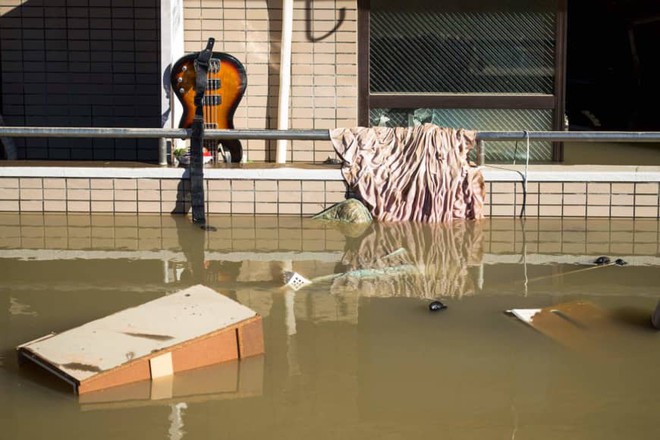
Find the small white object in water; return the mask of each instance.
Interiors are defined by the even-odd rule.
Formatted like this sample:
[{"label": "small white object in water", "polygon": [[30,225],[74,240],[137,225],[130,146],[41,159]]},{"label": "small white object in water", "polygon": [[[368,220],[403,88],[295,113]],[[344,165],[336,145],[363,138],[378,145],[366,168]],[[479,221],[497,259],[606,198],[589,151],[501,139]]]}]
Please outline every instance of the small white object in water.
[{"label": "small white object in water", "polygon": [[312,282],[296,272],[289,271],[285,271],[283,274],[285,285],[291,287],[295,291],[296,291],[309,284]]}]

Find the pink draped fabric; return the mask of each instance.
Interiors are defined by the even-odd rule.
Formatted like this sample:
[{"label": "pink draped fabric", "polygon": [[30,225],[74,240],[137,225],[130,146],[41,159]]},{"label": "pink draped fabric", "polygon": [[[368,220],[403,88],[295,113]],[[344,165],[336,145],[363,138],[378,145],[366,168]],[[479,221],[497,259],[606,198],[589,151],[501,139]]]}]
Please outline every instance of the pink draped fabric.
[{"label": "pink draped fabric", "polygon": [[344,161],[342,174],[349,186],[370,210],[374,218],[386,222],[406,221],[435,222],[448,222],[455,218],[474,219],[483,218],[483,205],[485,197],[485,187],[481,171],[468,163],[467,154],[475,145],[476,131],[440,127],[430,124],[420,126],[391,128],[387,127],[374,127],[340,128],[331,130],[331,139],[336,152]]}]

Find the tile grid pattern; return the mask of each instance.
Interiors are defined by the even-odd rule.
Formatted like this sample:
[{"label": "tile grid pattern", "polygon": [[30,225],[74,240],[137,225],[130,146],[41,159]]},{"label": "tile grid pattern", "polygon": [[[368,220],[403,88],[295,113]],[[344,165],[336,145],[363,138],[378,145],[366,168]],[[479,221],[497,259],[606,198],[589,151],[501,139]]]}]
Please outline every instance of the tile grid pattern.
[{"label": "tile grid pattern", "polygon": [[[139,213],[183,212],[190,208],[187,181],[175,179],[83,178],[0,178],[0,211],[21,212],[76,212]],[[488,182],[487,189],[486,215],[492,217],[519,217],[524,201],[526,218],[544,217],[607,218],[660,218],[660,182],[649,183],[533,182],[528,184],[526,200],[520,182]],[[344,181],[232,179],[206,179],[207,212],[222,214],[293,215],[311,215],[345,198],[346,187]]]},{"label": "tile grid pattern", "polygon": [[[357,125],[357,2],[353,0],[323,0],[313,2],[311,10],[306,10],[307,2],[294,2],[291,95],[289,116],[291,129],[329,129],[337,127],[351,127]],[[279,74],[282,15],[281,2],[270,0],[184,0],[184,35],[186,52],[200,51],[209,37],[216,37],[215,50],[230,53],[238,58],[245,66],[248,78],[246,93],[234,116],[234,127],[248,129],[277,128],[277,106],[279,91]],[[293,141],[288,145],[287,162],[321,162],[335,153],[329,141]],[[274,161],[276,141],[249,140],[242,143],[249,161]],[[340,22],[342,7],[346,13]]]}]

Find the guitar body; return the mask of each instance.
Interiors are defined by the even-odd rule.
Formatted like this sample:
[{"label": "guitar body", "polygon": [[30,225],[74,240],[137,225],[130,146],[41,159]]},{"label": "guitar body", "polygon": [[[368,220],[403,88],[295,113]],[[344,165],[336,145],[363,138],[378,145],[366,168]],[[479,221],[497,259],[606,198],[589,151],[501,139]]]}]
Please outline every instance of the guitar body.
[{"label": "guitar body", "polygon": [[[213,52],[207,74],[207,86],[204,96],[204,116],[205,128],[214,129],[234,129],[233,116],[244,94],[247,84],[247,76],[243,65],[234,56],[221,52]],[[182,57],[173,66],[171,76],[171,86],[183,107],[183,114],[179,124],[179,128],[191,128],[196,110],[195,102],[196,88],[196,78],[195,61],[200,53],[192,53]],[[232,162],[240,162],[242,157],[242,147],[239,140],[222,140],[220,142],[225,150],[230,152]],[[217,141],[213,140],[213,144],[217,147]]]}]

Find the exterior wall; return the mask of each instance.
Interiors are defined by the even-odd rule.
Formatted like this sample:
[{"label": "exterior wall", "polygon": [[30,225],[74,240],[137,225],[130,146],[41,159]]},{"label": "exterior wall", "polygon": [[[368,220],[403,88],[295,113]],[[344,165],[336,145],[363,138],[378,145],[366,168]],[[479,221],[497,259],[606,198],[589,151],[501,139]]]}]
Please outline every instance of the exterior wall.
[{"label": "exterior wall", "polygon": [[[185,170],[166,168],[70,168],[48,167],[40,168],[0,167],[0,211],[11,212],[182,213],[190,211],[189,180]],[[660,218],[660,169],[656,167],[591,167],[531,166],[524,209],[526,217],[625,218]],[[205,170],[206,213],[214,214],[285,215],[310,216],[345,198],[346,187],[339,169],[279,167],[265,168],[248,167]],[[514,218],[520,215],[524,197],[520,171],[486,166],[483,172],[486,183],[486,216]]]},{"label": "exterior wall", "polygon": [[[160,127],[161,115],[160,95],[161,77],[159,70],[159,3],[154,0],[129,1],[67,0],[32,1],[28,0],[0,0],[0,111],[7,125],[18,126],[145,127]],[[154,139],[39,139],[16,139],[18,159],[49,160],[108,160],[158,162],[158,142]]]},{"label": "exterior wall", "polygon": [[[329,129],[337,127],[351,127],[357,125],[357,0],[317,0],[312,2],[294,1],[290,126],[294,129]],[[245,95],[235,114],[234,123],[236,128],[247,129],[276,128],[282,16],[281,2],[269,0],[184,0],[184,35],[186,53],[202,50],[210,36],[216,39],[215,50],[232,54],[244,64],[247,72],[248,84]],[[329,156],[334,156],[334,151],[329,141],[292,141],[287,154],[287,162],[321,162]],[[274,161],[276,142],[260,140],[241,141],[249,161]],[[339,21],[342,7],[345,11],[344,21]],[[311,10],[305,10],[309,3]]]}]

